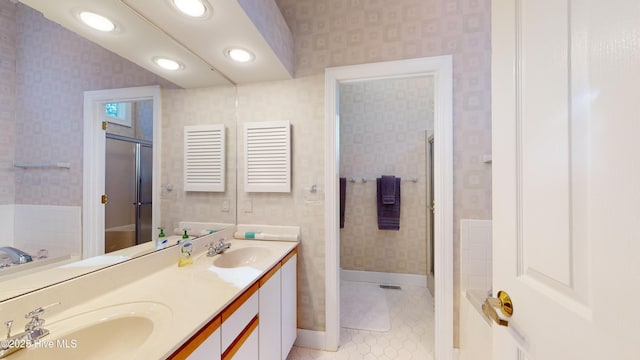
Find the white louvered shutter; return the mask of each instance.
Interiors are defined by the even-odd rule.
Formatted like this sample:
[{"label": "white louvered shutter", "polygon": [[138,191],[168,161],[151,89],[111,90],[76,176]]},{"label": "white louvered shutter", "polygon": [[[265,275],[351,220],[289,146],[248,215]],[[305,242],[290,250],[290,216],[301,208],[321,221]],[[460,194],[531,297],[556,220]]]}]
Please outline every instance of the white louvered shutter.
[{"label": "white louvered shutter", "polygon": [[225,192],[225,127],[221,124],[207,125],[184,126],[184,191],[212,192]]},{"label": "white louvered shutter", "polygon": [[246,123],[244,129],[245,171],[244,188],[245,192],[291,192],[291,168],[290,123],[286,121],[278,121],[274,122]]}]

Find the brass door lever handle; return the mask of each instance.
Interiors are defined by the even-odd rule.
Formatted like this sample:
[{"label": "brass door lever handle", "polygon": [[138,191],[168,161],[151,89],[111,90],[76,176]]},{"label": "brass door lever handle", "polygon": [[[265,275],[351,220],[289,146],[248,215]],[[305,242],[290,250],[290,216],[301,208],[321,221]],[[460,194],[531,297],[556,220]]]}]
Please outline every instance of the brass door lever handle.
[{"label": "brass door lever handle", "polygon": [[[495,323],[501,326],[508,326],[508,320],[504,317],[508,318],[512,316],[513,312],[513,307],[511,299],[507,293],[503,291],[499,291],[497,294],[497,298],[491,297],[486,298],[482,306],[482,309],[485,315],[492,319]],[[498,312],[500,312],[503,316],[499,315]]]}]

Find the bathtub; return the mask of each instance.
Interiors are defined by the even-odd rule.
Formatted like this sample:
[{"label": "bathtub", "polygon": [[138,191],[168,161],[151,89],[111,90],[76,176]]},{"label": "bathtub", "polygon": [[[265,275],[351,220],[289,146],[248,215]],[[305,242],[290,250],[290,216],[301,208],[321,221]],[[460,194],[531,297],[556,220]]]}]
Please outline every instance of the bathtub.
[{"label": "bathtub", "polygon": [[464,292],[460,302],[460,360],[492,360],[492,324],[490,319],[484,315],[482,308],[482,304],[489,293],[488,290],[469,289]]}]

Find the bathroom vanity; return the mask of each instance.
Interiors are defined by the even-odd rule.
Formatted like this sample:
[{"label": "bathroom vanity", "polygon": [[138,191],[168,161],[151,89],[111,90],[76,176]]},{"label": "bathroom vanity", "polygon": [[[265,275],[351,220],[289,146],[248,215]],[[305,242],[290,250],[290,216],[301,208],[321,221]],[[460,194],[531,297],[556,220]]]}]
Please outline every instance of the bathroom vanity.
[{"label": "bathroom vanity", "polygon": [[293,345],[296,335],[296,286],[297,246],[264,274],[255,281],[230,304],[171,355],[170,359],[208,360],[215,359],[229,360],[234,359],[262,359],[285,360]]},{"label": "bathroom vanity", "polygon": [[172,247],[0,303],[1,321],[14,321],[12,334],[20,333],[27,322],[23,315],[39,307],[59,303],[46,309],[40,316],[46,322],[41,326],[50,331],[38,344],[11,354],[6,359],[84,359],[90,357],[104,359],[285,359],[295,339],[296,329],[296,267],[298,242],[243,240],[230,240],[231,248],[223,253],[210,257],[206,256],[206,248],[222,239],[232,239],[233,228],[193,240],[194,264],[178,268],[179,247]]}]

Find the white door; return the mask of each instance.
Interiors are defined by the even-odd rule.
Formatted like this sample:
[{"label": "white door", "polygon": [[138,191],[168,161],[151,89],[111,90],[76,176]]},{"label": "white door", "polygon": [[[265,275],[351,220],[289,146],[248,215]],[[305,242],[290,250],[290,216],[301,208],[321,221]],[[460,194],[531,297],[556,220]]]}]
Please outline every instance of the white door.
[{"label": "white door", "polygon": [[606,360],[640,360],[640,0],[492,0],[493,181],[494,291],[504,290],[512,297],[514,313],[508,327],[493,326],[494,359],[553,360],[557,359]]}]

